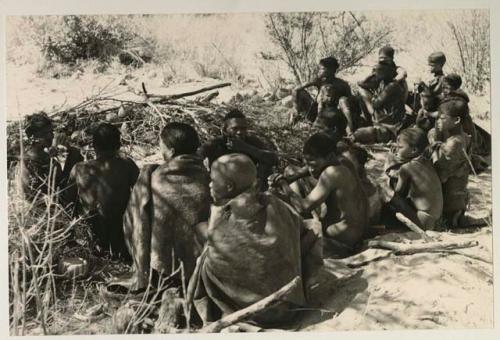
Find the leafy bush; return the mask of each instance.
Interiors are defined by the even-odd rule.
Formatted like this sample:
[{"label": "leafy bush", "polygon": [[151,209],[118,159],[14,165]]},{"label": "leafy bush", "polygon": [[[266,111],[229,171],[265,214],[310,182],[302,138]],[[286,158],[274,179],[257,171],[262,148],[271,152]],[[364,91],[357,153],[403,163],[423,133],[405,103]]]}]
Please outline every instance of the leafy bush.
[{"label": "leafy bush", "polygon": [[278,57],[285,61],[298,83],[302,83],[312,78],[316,71],[318,60],[322,57],[333,55],[338,59],[340,66],[339,70],[346,70],[358,65],[363,58],[386,42],[391,31],[388,26],[379,24],[375,25],[369,22],[365,16],[343,11],[342,12],[326,13],[311,12],[303,13],[272,13],[266,15],[266,25],[269,36],[279,50]]}]

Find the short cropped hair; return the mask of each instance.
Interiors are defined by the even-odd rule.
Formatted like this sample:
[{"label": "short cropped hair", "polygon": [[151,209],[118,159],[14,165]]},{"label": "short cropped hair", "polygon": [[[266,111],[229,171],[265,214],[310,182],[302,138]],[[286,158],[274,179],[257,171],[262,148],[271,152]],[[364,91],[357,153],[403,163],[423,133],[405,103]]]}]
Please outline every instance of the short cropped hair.
[{"label": "short cropped hair", "polygon": [[467,103],[464,99],[457,97],[447,98],[439,104],[438,110],[440,114],[445,114],[454,117],[458,117],[463,120],[469,113],[469,108]]},{"label": "short cropped hair", "polygon": [[160,135],[161,140],[168,148],[173,149],[175,155],[194,154],[197,150],[200,145],[199,137],[195,129],[191,125],[183,123],[177,122],[173,122],[166,125],[163,129]]},{"label": "short cropped hair", "polygon": [[225,122],[231,119],[237,118],[241,118],[245,119],[247,117],[238,109],[232,109],[224,116],[223,121]]},{"label": "short cropped hair", "polygon": [[455,90],[460,88],[462,84],[462,79],[459,74],[454,73],[450,73],[452,74],[447,74],[447,75],[443,77],[443,83],[446,83],[453,87]]},{"label": "short cropped hair", "polygon": [[391,46],[387,45],[379,49],[379,55],[382,55],[391,58],[391,59],[394,58],[394,54],[395,52],[393,48]]},{"label": "short cropped hair", "polygon": [[309,155],[314,157],[318,157],[325,158],[333,152],[335,152],[336,148],[337,141],[333,138],[327,134],[322,132],[314,134],[307,139],[303,147],[303,155]]},{"label": "short cropped hair", "polygon": [[101,123],[92,131],[93,141],[93,145],[96,150],[108,151],[112,151],[120,149],[121,143],[120,138],[121,134],[118,128],[113,125],[109,123]]},{"label": "short cropped hair", "polygon": [[324,58],[322,58],[319,62],[319,64],[329,69],[335,70],[336,71],[339,67],[340,66],[336,58],[332,56]]},{"label": "short cropped hair", "polygon": [[28,137],[32,137],[40,131],[48,129],[53,129],[53,125],[52,121],[44,111],[36,113],[26,116],[25,121],[25,132]]},{"label": "short cropped hair", "polygon": [[399,134],[399,138],[401,138],[408,142],[408,144],[412,147],[416,147],[419,152],[423,152],[427,146],[428,145],[428,141],[427,137],[425,133],[422,129],[418,128],[409,128],[402,130]]}]

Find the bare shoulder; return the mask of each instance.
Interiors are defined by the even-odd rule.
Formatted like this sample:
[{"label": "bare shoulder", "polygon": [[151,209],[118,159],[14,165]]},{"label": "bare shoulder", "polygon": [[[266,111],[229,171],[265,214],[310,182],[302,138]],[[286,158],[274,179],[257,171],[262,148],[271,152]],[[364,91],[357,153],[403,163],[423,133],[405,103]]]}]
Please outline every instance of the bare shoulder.
[{"label": "bare shoulder", "polygon": [[321,175],[322,178],[330,181],[343,180],[344,180],[354,176],[353,175],[351,171],[347,166],[341,164],[337,165],[331,165],[324,169]]}]

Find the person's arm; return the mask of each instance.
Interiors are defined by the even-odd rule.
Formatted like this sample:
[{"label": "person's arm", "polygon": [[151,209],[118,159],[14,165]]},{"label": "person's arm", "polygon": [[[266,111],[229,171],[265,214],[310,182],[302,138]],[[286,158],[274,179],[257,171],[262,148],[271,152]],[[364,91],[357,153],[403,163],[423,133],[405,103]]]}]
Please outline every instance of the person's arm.
[{"label": "person's arm", "polygon": [[398,85],[392,83],[385,87],[379,95],[374,97],[372,101],[372,104],[373,108],[378,109],[382,108],[383,106],[392,100],[394,96],[398,95]]},{"label": "person's arm", "polygon": [[298,91],[306,89],[310,87],[314,86],[318,87],[318,80],[312,80],[314,81],[310,81],[302,85],[297,86],[295,89],[295,91]]},{"label": "person's arm", "polygon": [[407,169],[408,165],[410,164],[406,164],[402,166],[398,172],[397,182],[394,190],[396,194],[402,197],[406,197],[408,194],[409,189],[410,185],[411,177]]},{"label": "person's arm", "polygon": [[78,171],[78,166],[74,166],[71,171],[65,185],[65,188],[61,192],[61,200],[64,206],[71,212],[72,216],[76,216],[77,211],[76,207],[78,202],[78,189],[76,179]]},{"label": "person's arm", "polygon": [[399,82],[404,81],[407,77],[407,71],[403,68],[399,66],[396,69],[397,74],[395,78],[394,79]]},{"label": "person's arm", "polygon": [[[229,142],[231,151],[237,152],[241,152],[247,154],[253,158],[257,159],[261,163],[271,166],[277,165],[279,160],[277,155],[274,151],[266,150],[260,142],[258,144],[256,141],[251,144],[245,142],[239,139],[234,139]],[[251,145],[256,144],[258,145]]]},{"label": "person's arm", "polygon": [[319,178],[318,182],[312,191],[304,198],[301,197],[292,190],[291,189],[288,184],[284,181],[282,186],[286,193],[290,197],[290,201],[293,207],[301,214],[306,214],[319,207],[322,203],[326,201],[332,190],[333,186],[333,182],[331,178],[333,174],[331,169],[327,168],[323,172]]}]

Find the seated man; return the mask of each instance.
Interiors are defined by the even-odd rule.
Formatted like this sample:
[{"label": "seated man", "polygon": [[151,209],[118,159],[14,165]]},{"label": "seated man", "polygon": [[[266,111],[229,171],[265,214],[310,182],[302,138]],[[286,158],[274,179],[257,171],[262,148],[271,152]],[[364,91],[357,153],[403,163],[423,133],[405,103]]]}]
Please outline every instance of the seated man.
[{"label": "seated man", "polygon": [[198,151],[198,153],[203,160],[207,157],[209,168],[215,160],[221,156],[230,153],[243,153],[250,157],[257,167],[258,177],[260,181],[259,187],[262,189],[267,189],[267,178],[272,172],[272,168],[278,164],[278,156],[269,146],[256,136],[248,135],[248,124],[245,116],[239,110],[235,109],[227,113],[224,119],[223,136],[212,140],[202,145]]},{"label": "seated man", "polygon": [[336,256],[345,257],[351,255],[362,240],[368,225],[368,201],[359,178],[353,169],[341,163],[335,153],[336,145],[328,135],[317,133],[310,137],[305,143],[303,150],[304,158],[310,173],[317,181],[315,187],[303,198],[290,188],[283,176],[271,176],[271,180],[275,185],[280,184],[294,207],[302,214],[306,216],[324,203],[326,204],[326,214],[321,219],[324,239],[327,244],[325,250],[331,251]]},{"label": "seated man", "polygon": [[[394,55],[395,51],[391,46],[387,45],[379,49],[378,60],[379,64],[385,64],[396,68],[396,75],[394,80],[398,82],[403,86],[405,94],[404,99],[405,103],[407,101],[408,93],[408,86],[406,81],[407,73],[405,69],[399,66],[396,66],[394,60]],[[379,88],[380,82],[375,73],[371,73],[368,77],[358,83],[360,90],[361,97],[363,102],[366,106],[371,107],[371,102],[372,94]]]},{"label": "seated man", "polygon": [[400,83],[394,80],[396,74],[396,70],[394,66],[379,63],[374,68],[374,72],[377,80],[380,83],[379,92],[374,93],[371,99],[371,105],[373,108],[373,117],[372,115],[373,126],[360,128],[354,132],[353,137],[356,142],[364,144],[379,143],[386,143],[395,139],[397,132],[402,126],[405,114],[404,89]]},{"label": "seated man", "polygon": [[[268,192],[261,193],[255,189],[257,172],[255,166],[248,156],[240,154],[229,154],[221,157],[214,162],[211,168],[211,194],[214,201],[211,211],[208,229],[208,238],[199,277],[193,277],[196,281],[196,288],[194,298],[195,307],[204,323],[214,321],[226,315],[248,306],[270,295],[297,277],[302,278],[304,268],[301,263],[301,257],[310,250],[308,245],[301,244],[301,235],[307,232],[300,216],[288,205]],[[302,279],[299,285],[278,305],[254,316],[251,320],[263,326],[269,326],[288,321],[294,313],[289,308],[304,305],[305,301],[303,283]]]},{"label": "seated man", "polygon": [[108,123],[102,123],[97,126],[93,133],[93,145],[96,155],[95,159],[76,164],[70,175],[67,191],[65,195],[68,202],[75,202],[79,214],[87,217],[98,245],[103,250],[110,249],[112,254],[125,259],[129,258],[123,235],[123,214],[127,206],[131,190],[135,183],[139,174],[139,170],[133,160],[127,157],[123,157],[118,153],[121,145],[120,136],[120,131],[114,126]]},{"label": "seated man", "polygon": [[[339,66],[338,61],[333,57],[328,57],[320,60],[318,74],[318,78],[296,88],[293,93],[294,103],[294,109],[297,115],[292,121],[298,120],[296,118],[304,117],[313,122],[320,118],[329,108],[329,111],[334,110],[345,117],[347,124],[348,133],[352,133],[359,125],[359,119],[360,111],[359,106],[352,95],[351,89],[348,83],[341,79],[336,77],[336,72]],[[316,102],[306,90],[308,87],[316,87],[318,91],[317,101]]]},{"label": "seated man", "polygon": [[160,148],[165,162],[160,165],[148,165],[143,168],[133,189],[124,217],[124,233],[126,242],[133,261],[135,271],[132,280],[118,284],[127,286],[133,290],[141,290],[148,286],[150,274],[162,277],[170,275],[183,262],[185,277],[188,281],[194,269],[196,258],[200,251],[196,245],[195,225],[208,219],[210,203],[209,184],[209,176],[200,158],[196,156],[196,151],[199,146],[199,138],[194,128],[187,124],[174,122],[166,125],[160,134]]},{"label": "seated man", "polygon": [[439,116],[436,124],[436,128],[429,131],[429,141],[431,145],[432,153],[432,161],[442,183],[443,197],[443,216],[447,227],[465,226],[466,222],[464,218],[465,211],[467,207],[469,195],[467,189],[468,177],[471,170],[468,158],[470,157],[470,137],[463,132],[462,122],[468,111],[468,107],[463,100],[449,100],[439,105]]},{"label": "seated man", "polygon": [[423,153],[428,143],[426,135],[421,129],[415,128],[410,128],[404,130],[399,134],[395,151],[392,164],[386,169],[386,173],[393,179],[392,184],[393,193],[387,197],[389,207],[396,212],[400,212],[407,217],[423,230],[432,230],[441,216],[443,208],[443,198],[440,180],[433,166],[431,161],[423,157]]},{"label": "seated man", "polygon": [[31,201],[40,192],[44,194],[54,193],[59,189],[64,188],[66,181],[71,170],[76,163],[83,160],[83,158],[78,149],[67,145],[63,146],[68,152],[63,168],[56,157],[59,152],[58,146],[53,146],[54,142],[54,131],[52,121],[44,112],[31,115],[26,117],[25,128],[25,132],[29,140],[25,148],[23,158],[21,161],[20,171],[21,181],[25,198]]}]

